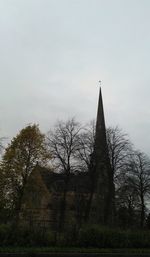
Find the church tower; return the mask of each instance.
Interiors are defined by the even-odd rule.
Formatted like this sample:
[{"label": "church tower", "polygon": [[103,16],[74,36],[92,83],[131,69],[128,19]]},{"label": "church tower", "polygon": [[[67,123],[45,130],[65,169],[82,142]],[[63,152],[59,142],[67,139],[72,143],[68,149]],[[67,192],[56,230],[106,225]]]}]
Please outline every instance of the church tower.
[{"label": "church tower", "polygon": [[114,217],[114,190],[113,175],[112,173],[110,161],[108,148],[106,134],[105,120],[104,113],[103,105],[102,92],[100,87],[98,106],[96,125],[95,139],[93,157],[94,168],[93,170],[95,178],[96,194],[97,217],[98,221],[99,222],[106,225],[111,224],[113,223]]}]

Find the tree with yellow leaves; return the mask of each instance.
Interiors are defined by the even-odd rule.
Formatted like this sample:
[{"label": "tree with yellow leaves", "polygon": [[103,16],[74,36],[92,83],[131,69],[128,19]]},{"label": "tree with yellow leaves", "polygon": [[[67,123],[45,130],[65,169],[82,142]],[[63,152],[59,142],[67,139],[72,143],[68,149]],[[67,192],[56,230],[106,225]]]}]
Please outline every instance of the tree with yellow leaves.
[{"label": "tree with yellow leaves", "polygon": [[29,125],[21,130],[17,136],[13,138],[11,142],[5,150],[4,154],[2,158],[1,169],[2,176],[5,181],[4,188],[6,202],[8,207],[12,210],[14,210],[14,213],[17,219],[21,208],[22,199],[24,192],[25,187],[28,181],[29,176],[36,165],[38,163],[45,166],[50,158],[50,155],[47,149],[45,139],[45,135],[40,132],[38,125],[34,124],[33,125]]}]

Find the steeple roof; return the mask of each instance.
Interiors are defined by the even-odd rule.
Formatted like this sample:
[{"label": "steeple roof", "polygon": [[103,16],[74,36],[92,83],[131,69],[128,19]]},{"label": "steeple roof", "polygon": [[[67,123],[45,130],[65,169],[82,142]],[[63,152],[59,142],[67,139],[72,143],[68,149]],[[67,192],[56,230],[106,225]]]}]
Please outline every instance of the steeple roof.
[{"label": "steeple roof", "polygon": [[100,208],[98,212],[99,214],[99,221],[100,221],[104,224],[112,223],[113,219],[114,209],[114,186],[110,161],[106,135],[105,119],[104,114],[103,104],[102,93],[101,88],[100,88],[98,104],[97,118],[96,123],[96,128],[95,141],[93,158],[94,158],[95,169],[95,173],[96,189],[98,197],[98,208]]},{"label": "steeple roof", "polygon": [[95,143],[95,147],[96,155],[100,156],[98,157],[103,157],[98,155],[102,155],[105,151],[105,153],[108,152],[107,146],[106,133],[105,121],[103,105],[102,92],[101,87],[99,93],[98,108],[97,115],[96,126]]}]

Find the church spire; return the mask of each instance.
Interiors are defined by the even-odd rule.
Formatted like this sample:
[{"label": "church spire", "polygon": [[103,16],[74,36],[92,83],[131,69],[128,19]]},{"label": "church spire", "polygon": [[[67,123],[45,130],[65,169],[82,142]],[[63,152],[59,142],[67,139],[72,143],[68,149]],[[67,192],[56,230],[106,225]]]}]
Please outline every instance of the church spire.
[{"label": "church spire", "polygon": [[96,190],[97,192],[97,198],[98,200],[97,205],[99,209],[98,214],[99,212],[99,218],[98,216],[99,221],[105,224],[112,223],[113,216],[114,194],[114,187],[112,173],[110,161],[108,148],[106,134],[106,130],[104,112],[103,105],[102,92],[100,87],[98,105],[97,118],[96,122],[96,126],[95,143],[94,147],[95,169],[95,174],[97,182]]},{"label": "church spire", "polygon": [[98,105],[97,118],[97,123],[101,122],[99,123],[105,123],[104,118],[103,102],[102,95],[102,91],[100,86],[99,95]]},{"label": "church spire", "polygon": [[89,170],[91,187],[90,194],[88,202],[87,207],[86,219],[88,219],[91,209],[92,201],[96,201],[94,205],[96,206],[96,211],[97,221],[101,224],[109,225],[113,223],[114,211],[114,190],[113,175],[111,167],[108,148],[106,134],[105,119],[104,114],[102,94],[101,88],[100,87],[99,95],[97,115],[96,126],[94,146],[94,150],[91,156],[91,160]]},{"label": "church spire", "polygon": [[102,91],[100,86],[99,96],[98,105],[97,117],[96,124],[95,145],[95,151],[97,151],[100,153],[97,155],[102,154],[103,151],[109,151],[107,150],[106,133],[105,120],[104,113],[103,102],[102,95]]}]

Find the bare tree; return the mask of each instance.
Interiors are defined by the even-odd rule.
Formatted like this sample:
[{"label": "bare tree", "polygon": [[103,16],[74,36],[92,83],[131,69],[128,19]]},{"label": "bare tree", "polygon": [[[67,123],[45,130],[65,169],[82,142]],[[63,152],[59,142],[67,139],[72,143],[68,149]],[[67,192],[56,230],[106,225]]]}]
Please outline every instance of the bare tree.
[{"label": "bare tree", "polygon": [[114,182],[116,182],[120,173],[120,171],[122,171],[128,160],[129,155],[131,154],[132,148],[131,142],[129,141],[128,136],[127,134],[123,133],[123,132],[117,125],[115,128],[111,127],[107,128],[107,139],[109,154],[110,161],[111,163],[111,167],[114,179]]},{"label": "bare tree", "polygon": [[137,210],[139,206],[139,197],[134,187],[133,187],[128,183],[128,179],[126,175],[126,173],[122,178],[120,175],[120,186],[117,188],[116,193],[116,200],[117,218],[117,224],[125,228],[130,228],[135,226],[135,221],[138,215],[137,214]]},{"label": "bare tree", "polygon": [[146,204],[146,200],[150,193],[150,159],[143,153],[139,151],[135,151],[131,156],[131,157],[128,164],[127,165],[127,181],[129,186],[135,190],[139,198],[140,208],[140,223],[141,229],[144,225],[145,220]]},{"label": "bare tree", "polygon": [[91,160],[91,156],[94,150],[94,146],[95,130],[95,121],[91,121],[90,123],[86,125],[82,131],[83,132],[79,134],[78,140],[78,144],[79,146],[75,154],[75,156],[79,164],[79,169],[81,172],[85,171],[85,172],[89,171]]},{"label": "bare tree", "polygon": [[82,172],[87,172],[87,175],[89,180],[89,184],[88,186],[89,190],[88,195],[84,201],[84,221],[88,222],[91,209],[93,196],[95,188],[94,183],[95,177],[92,170],[93,170],[93,158],[92,158],[94,150],[95,134],[95,121],[93,120],[88,124],[86,125],[80,134],[78,138],[78,148],[75,154],[75,158],[77,159],[78,165],[78,170]]},{"label": "bare tree", "polygon": [[[107,135],[107,141],[111,166],[112,171],[114,179],[115,182],[117,179],[121,169],[125,166],[127,161],[128,161],[128,157],[131,153],[132,149],[132,145],[129,139],[127,134],[123,133],[123,131],[117,126],[115,127],[108,127],[106,131]],[[87,166],[86,170],[88,170],[91,160],[91,156],[93,152],[94,147],[95,131],[95,123],[93,120],[85,129],[80,135],[79,140],[79,150],[78,148],[77,156],[78,160],[82,163],[80,167]]]},{"label": "bare tree", "polygon": [[[127,134],[123,133],[121,129],[118,127],[110,127],[106,129],[107,136],[107,140],[111,169],[112,174],[111,175],[113,181],[113,185],[118,183],[116,182],[120,180],[120,175],[128,159],[128,157],[131,152],[131,144],[128,138]],[[85,214],[87,221],[89,216],[91,208],[93,195],[94,193],[95,188],[94,177],[94,172],[90,172],[93,170],[93,161],[92,159],[94,146],[95,136],[95,122],[91,122],[85,129],[83,133],[80,134],[79,141],[79,148],[77,152],[77,156],[79,163],[80,163],[83,170],[89,171],[91,178],[91,188],[89,196],[89,200],[87,206],[86,214]]]},{"label": "bare tree", "polygon": [[81,128],[80,124],[73,119],[71,119],[66,122],[62,121],[60,121],[55,125],[54,130],[49,132],[48,135],[48,143],[50,151],[54,160],[55,166],[57,167],[57,171],[63,174],[64,176],[64,185],[62,189],[63,193],[60,209],[59,230],[61,231],[63,228],[65,222],[66,202],[67,195],[70,178],[71,173],[75,173],[77,169],[77,164],[74,156],[79,147],[79,135]]}]

